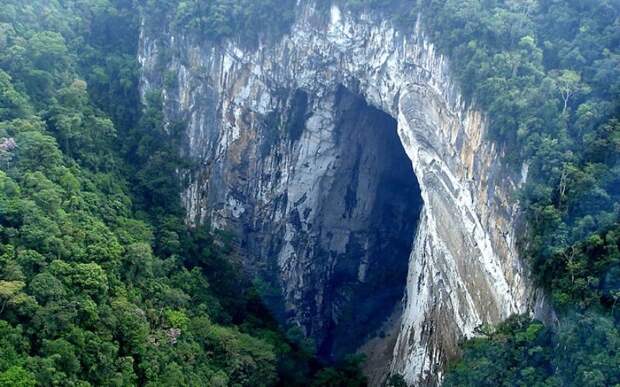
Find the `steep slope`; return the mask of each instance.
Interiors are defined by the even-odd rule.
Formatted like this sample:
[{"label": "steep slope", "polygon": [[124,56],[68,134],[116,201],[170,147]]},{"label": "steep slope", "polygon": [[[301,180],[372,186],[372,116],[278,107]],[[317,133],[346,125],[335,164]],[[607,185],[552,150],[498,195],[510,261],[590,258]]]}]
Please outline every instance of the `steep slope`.
[{"label": "steep slope", "polygon": [[[369,15],[354,17],[333,6],[327,18],[310,5],[299,7],[291,32],[280,39],[251,49],[231,41],[213,44],[168,28],[156,35],[143,28],[139,57],[143,67],[142,92],[162,87],[167,121],[186,123],[184,153],[200,163],[199,169],[185,173],[188,185],[183,198],[191,222],[207,222],[217,228],[234,230],[244,235],[241,247],[249,271],[275,275],[281,293],[283,318],[301,326],[305,333],[323,340],[333,334],[346,309],[350,311],[365,284],[392,286],[386,279],[392,264],[372,252],[382,250],[376,239],[384,234],[403,244],[408,230],[414,243],[410,255],[403,315],[390,371],[404,374],[407,381],[436,382],[447,359],[455,355],[458,338],[472,335],[475,327],[483,322],[498,322],[514,313],[525,313],[533,308],[533,295],[514,245],[519,216],[518,206],[509,198],[525,176],[513,172],[502,163],[502,151],[485,139],[486,122],[480,113],[465,106],[450,77],[445,58],[437,54],[420,29],[404,34],[387,21],[375,20]],[[391,116],[397,123],[398,135],[419,182],[423,207],[414,240],[413,225],[417,222],[415,178],[394,191],[396,199],[390,199],[391,211],[397,211],[393,224],[381,224],[376,211],[387,210],[377,203],[379,170],[389,170],[378,151],[390,149],[372,144],[372,133],[346,131],[337,123],[347,116],[337,101],[344,94],[360,94],[369,104]],[[371,183],[354,190],[355,200],[347,200],[354,177],[351,162],[360,155],[375,157],[365,161]],[[344,264],[348,273],[357,273],[357,280],[338,282],[338,266]],[[377,127],[367,121],[374,113],[365,113],[359,120],[360,127]],[[346,213],[346,223],[332,216]],[[373,149],[355,152],[357,145]],[[320,224],[326,232],[310,230]],[[383,230],[370,236],[370,228]],[[340,234],[326,231],[340,227]],[[414,203],[400,200],[409,196]]]}]

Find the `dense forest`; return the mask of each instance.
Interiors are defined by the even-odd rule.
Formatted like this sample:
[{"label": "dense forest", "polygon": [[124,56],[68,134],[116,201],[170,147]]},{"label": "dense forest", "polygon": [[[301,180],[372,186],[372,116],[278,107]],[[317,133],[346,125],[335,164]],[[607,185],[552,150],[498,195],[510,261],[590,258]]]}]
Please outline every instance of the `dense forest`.
[{"label": "dense forest", "polygon": [[[79,0],[3,0],[0,9],[0,386],[70,385],[365,386],[357,356],[328,368],[314,357],[313,343],[294,330],[283,332],[263,306],[250,281],[242,277],[228,235],[217,235],[203,227],[186,227],[175,171],[188,163],[175,152],[181,125],[164,128],[160,94],[151,93],[142,101],[138,93],[139,68],[136,56],[141,11],[215,41],[230,38],[252,42],[285,33],[294,15],[295,0]],[[519,197],[529,225],[520,246],[537,284],[548,292],[559,317],[557,324],[546,326],[525,316],[515,316],[499,326],[480,326],[479,337],[463,343],[463,358],[450,366],[445,385],[611,386],[620,384],[620,39],[620,4],[614,0],[559,1],[555,0],[341,0],[341,4],[357,12],[369,10],[398,24],[403,29],[411,28],[418,15],[432,39],[449,59],[466,100],[488,113],[492,138],[504,149],[515,170],[528,165],[528,180]],[[401,378],[393,377],[388,384],[402,386]]]}]

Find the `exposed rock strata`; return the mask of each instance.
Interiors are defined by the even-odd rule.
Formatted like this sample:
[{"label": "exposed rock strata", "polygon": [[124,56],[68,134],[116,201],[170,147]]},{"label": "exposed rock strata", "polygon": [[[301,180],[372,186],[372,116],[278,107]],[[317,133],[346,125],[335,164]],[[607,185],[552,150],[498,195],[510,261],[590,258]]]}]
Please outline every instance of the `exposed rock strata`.
[{"label": "exposed rock strata", "polygon": [[[418,179],[424,205],[410,255],[402,318],[390,370],[404,375],[408,383],[437,382],[446,359],[455,354],[458,338],[472,335],[475,327],[483,322],[498,322],[511,314],[529,311],[532,299],[514,243],[519,209],[511,198],[521,178],[501,163],[501,151],[485,138],[486,122],[480,113],[466,106],[450,77],[446,60],[438,53],[419,28],[403,34],[390,23],[364,15],[355,18],[333,6],[327,18],[310,6],[300,6],[291,32],[278,40],[249,49],[230,41],[218,46],[170,30],[154,37],[142,32],[140,48],[143,92],[162,85],[166,74],[173,74],[173,83],[164,88],[165,112],[169,122],[181,120],[187,123],[185,153],[200,161],[201,168],[186,176],[190,184],[182,196],[191,222],[210,222],[216,227],[237,229],[242,233],[248,267],[276,274],[282,286],[285,317],[300,324],[307,333],[326,341],[368,283],[379,288],[399,275],[385,267],[399,260],[384,262],[380,237],[403,245],[403,235],[417,220],[416,207],[402,198],[418,201],[415,189],[401,173],[396,177],[405,187],[384,203],[376,196],[394,159],[377,153],[390,147],[373,146],[372,132],[342,129],[345,105],[359,103],[339,86],[364,97],[368,103],[397,120],[398,136]],[[359,126],[386,128],[384,123],[371,122],[374,112],[361,115]],[[360,181],[355,159],[362,157],[367,176]],[[392,224],[386,227],[378,211],[392,211]],[[346,274],[344,283],[339,282],[338,272]],[[360,313],[372,316],[379,308]],[[363,323],[365,316],[348,320]],[[371,227],[380,227],[380,231],[370,234]]]}]

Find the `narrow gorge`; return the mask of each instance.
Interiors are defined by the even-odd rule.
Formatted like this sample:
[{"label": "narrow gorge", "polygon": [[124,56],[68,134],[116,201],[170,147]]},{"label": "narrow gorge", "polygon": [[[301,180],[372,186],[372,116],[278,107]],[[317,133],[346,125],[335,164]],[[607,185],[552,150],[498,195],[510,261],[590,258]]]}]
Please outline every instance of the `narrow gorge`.
[{"label": "narrow gorge", "polygon": [[390,22],[368,14],[354,15],[335,6],[323,13],[311,5],[299,5],[290,32],[252,47],[231,40],[213,44],[169,26],[151,26],[147,17],[142,23],[139,51],[142,95],[161,88],[167,125],[184,124],[182,152],[196,167],[180,173],[186,186],[182,196],[190,224],[204,223],[235,234],[244,266],[264,287],[264,300],[281,322],[300,327],[305,335],[314,339],[323,358],[333,360],[364,347],[374,365],[370,380],[377,385],[387,373],[402,374],[409,384],[434,385],[440,380],[447,361],[457,355],[459,339],[472,336],[481,323],[497,323],[515,313],[537,313],[543,307],[518,255],[516,241],[522,223],[514,193],[527,176],[527,166],[515,171],[503,162],[503,151],[485,137],[486,121],[482,113],[466,105],[450,73],[448,63],[424,34],[420,20],[411,31],[404,32]]}]

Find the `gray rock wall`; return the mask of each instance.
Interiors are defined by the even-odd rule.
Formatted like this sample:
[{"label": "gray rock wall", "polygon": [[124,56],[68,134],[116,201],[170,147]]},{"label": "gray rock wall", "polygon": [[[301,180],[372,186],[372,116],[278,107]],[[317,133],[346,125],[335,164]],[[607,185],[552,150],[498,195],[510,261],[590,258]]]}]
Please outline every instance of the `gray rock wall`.
[{"label": "gray rock wall", "polygon": [[[389,366],[391,372],[403,374],[409,383],[437,383],[447,359],[455,355],[458,338],[473,335],[475,327],[483,322],[496,323],[512,314],[530,311],[533,296],[514,244],[520,209],[511,197],[523,176],[502,165],[502,152],[485,138],[486,123],[483,114],[466,106],[450,77],[448,64],[419,29],[405,35],[388,22],[365,15],[356,18],[334,6],[326,19],[310,5],[300,6],[291,32],[278,40],[249,49],[230,41],[217,46],[177,32],[165,31],[155,36],[142,33],[139,58],[143,68],[142,91],[162,86],[165,73],[172,75],[174,82],[164,88],[165,114],[170,122],[181,120],[187,123],[185,152],[200,163],[198,170],[183,175],[190,183],[182,197],[191,222],[209,222],[216,227],[241,231],[247,266],[256,272],[273,273],[281,285],[283,317],[302,326],[307,334],[332,343],[337,327],[364,323],[364,315],[390,314],[389,310],[373,309],[352,317],[353,308],[369,289],[389,289],[398,274],[399,255],[408,231],[415,242],[409,254],[408,271],[398,337]],[[418,179],[423,207],[414,239],[413,231],[418,219],[415,179],[405,179],[409,172],[393,173],[393,145],[377,143],[387,139],[373,131],[395,128],[371,109],[349,106],[363,104],[355,95],[395,119],[400,142]],[[393,191],[381,179],[402,180]],[[394,249],[387,257],[379,252]],[[339,273],[345,273],[345,281],[341,283]]]}]

